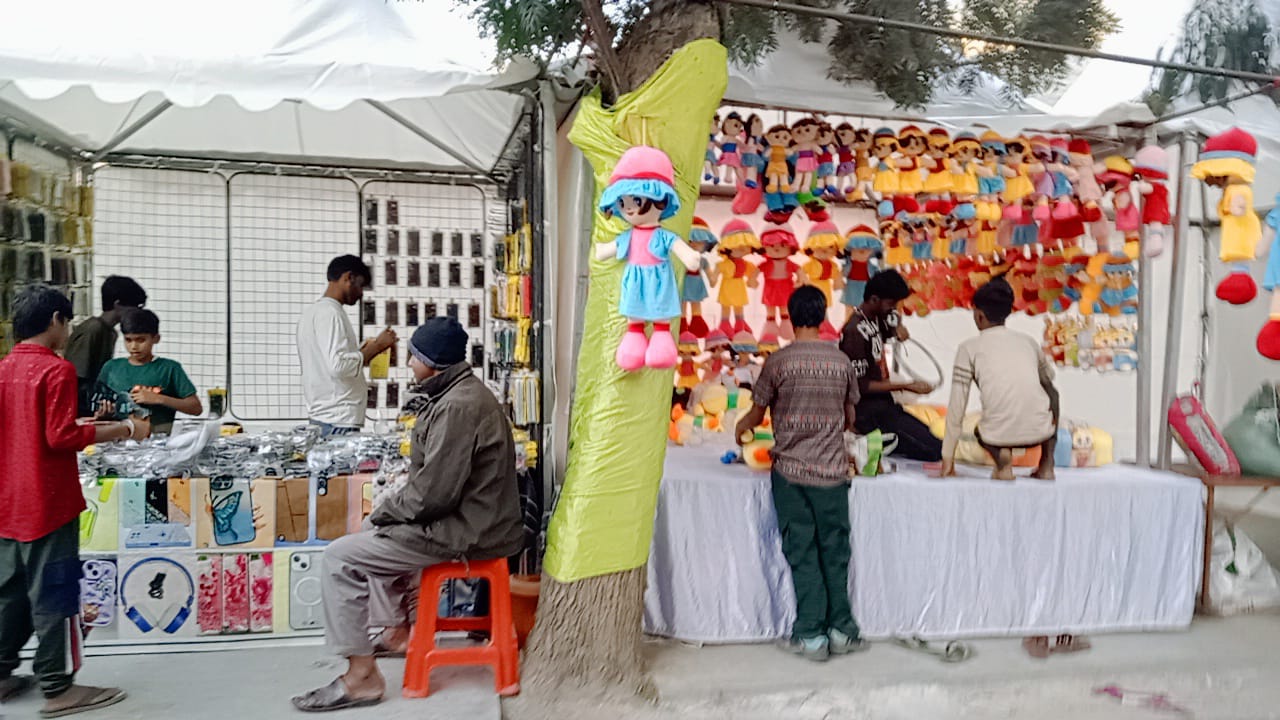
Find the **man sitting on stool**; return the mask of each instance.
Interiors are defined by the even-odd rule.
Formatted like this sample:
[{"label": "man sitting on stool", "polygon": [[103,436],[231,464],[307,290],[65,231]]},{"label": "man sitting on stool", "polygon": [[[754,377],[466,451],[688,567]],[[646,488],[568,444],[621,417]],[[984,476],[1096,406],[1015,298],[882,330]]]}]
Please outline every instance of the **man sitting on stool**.
[{"label": "man sitting on stool", "polygon": [[512,434],[506,415],[491,391],[476,377],[465,359],[469,344],[467,333],[455,319],[436,317],[417,329],[410,340],[410,366],[420,384],[413,390],[425,398],[412,434],[411,462],[407,484],[372,511],[364,531],[335,540],[324,550],[322,588],[327,644],[332,651],[348,659],[348,671],[330,684],[291,699],[297,709],[314,712],[378,704],[383,696],[386,684],[375,663],[375,643],[368,631],[374,627],[387,628],[378,644],[385,650],[400,651],[406,646],[409,632],[405,593],[415,575],[427,567],[444,562],[510,557],[521,549],[523,532]]}]

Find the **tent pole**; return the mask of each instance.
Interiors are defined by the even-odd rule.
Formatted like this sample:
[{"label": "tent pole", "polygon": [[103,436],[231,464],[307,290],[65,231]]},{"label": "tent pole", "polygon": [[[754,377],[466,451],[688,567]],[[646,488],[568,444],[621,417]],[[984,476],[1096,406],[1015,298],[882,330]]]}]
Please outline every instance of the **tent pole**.
[{"label": "tent pole", "polygon": [[472,160],[461,154],[382,102],[365,98],[364,102],[381,112],[414,134],[423,139],[473,171],[485,176],[489,176],[488,171]]},{"label": "tent pole", "polygon": [[[1147,254],[1148,240],[1147,224],[1143,222],[1139,228],[1138,285],[1139,292],[1137,337],[1138,345],[1137,387],[1136,400],[1136,466],[1141,467],[1150,467],[1152,373],[1155,359],[1152,350],[1152,309],[1153,291],[1151,280],[1153,275],[1152,260]],[[1142,194],[1131,189],[1140,219],[1144,210],[1145,199]]]},{"label": "tent pole", "polygon": [[173,106],[174,104],[166,98],[133,123],[119,132],[100,148],[92,154],[90,160],[95,162],[101,159],[121,144],[153,121],[161,114]]},{"label": "tent pole", "polygon": [[1260,73],[1150,59],[1093,50],[1085,48],[1010,37],[989,35],[900,20],[769,0],[715,0],[720,3],[745,6],[799,15],[922,33],[963,40],[971,40],[999,46],[1019,47],[1076,56],[1226,78],[1271,83],[1277,80],[1276,76]]},{"label": "tent pole", "polygon": [[1176,206],[1176,224],[1170,249],[1172,256],[1164,362],[1157,462],[1158,468],[1169,471],[1172,463],[1172,437],[1167,418],[1177,393],[1180,358],[1183,312],[1186,281],[1184,269],[1184,262],[1190,231],[1190,200],[1191,184],[1188,180],[1191,161],[1194,155],[1194,146],[1183,132],[1178,139],[1178,194]]}]

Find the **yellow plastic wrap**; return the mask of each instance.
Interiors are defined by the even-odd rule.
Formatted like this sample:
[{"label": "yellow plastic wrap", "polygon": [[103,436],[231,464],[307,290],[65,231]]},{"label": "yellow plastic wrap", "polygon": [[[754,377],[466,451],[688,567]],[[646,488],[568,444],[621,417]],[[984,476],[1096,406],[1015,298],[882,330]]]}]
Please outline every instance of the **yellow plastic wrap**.
[{"label": "yellow plastic wrap", "polygon": [[[619,289],[624,263],[598,261],[591,253],[590,281],[578,367],[565,481],[549,527],[544,570],[562,583],[637,568],[647,561],[670,420],[671,370],[648,370],[627,373],[618,368],[613,358],[627,323],[618,313]],[[674,165],[682,211],[663,225],[687,238],[698,194],[708,127],[727,86],[727,57],[725,48],[713,40],[697,40],[676,51],[641,88],[622,96],[611,108],[603,108],[598,91],[582,100],[569,139],[583,151],[593,170],[596,201],[620,155],[634,145],[647,144],[666,151]],[[608,220],[596,209],[592,233],[593,244],[610,241],[627,226],[619,219]]]}]

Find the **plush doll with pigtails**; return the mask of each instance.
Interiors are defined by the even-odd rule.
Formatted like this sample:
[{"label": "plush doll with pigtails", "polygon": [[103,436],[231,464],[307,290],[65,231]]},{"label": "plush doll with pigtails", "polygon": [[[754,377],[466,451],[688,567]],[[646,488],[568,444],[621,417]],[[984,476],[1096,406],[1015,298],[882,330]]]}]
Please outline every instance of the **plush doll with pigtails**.
[{"label": "plush doll with pigtails", "polygon": [[719,241],[704,219],[694,217],[688,244],[700,255],[698,264],[687,267],[681,297],[683,305],[682,312],[681,333],[688,332],[698,339],[706,338],[710,329],[702,315],[702,304],[708,297],[706,279],[710,271],[708,261],[703,254],[712,250]]},{"label": "plush doll with pigtails", "polygon": [[744,170],[744,187],[753,190],[759,187],[759,179],[765,169],[764,153],[766,148],[763,121],[758,114],[751,114],[747,121],[741,162]]},{"label": "plush doll with pigtails", "polygon": [[719,144],[716,136],[720,129],[720,117],[716,113],[711,122],[711,128],[707,145],[704,157],[704,175],[703,180],[719,184],[720,178],[716,170],[718,159]]},{"label": "plush doll with pigtails", "polygon": [[883,244],[875,230],[866,225],[857,225],[846,234],[844,250],[845,258],[845,283],[841,300],[846,308],[846,323],[854,314],[855,310],[864,303],[866,283],[876,274],[877,268],[872,261],[873,257],[883,249]]},{"label": "plush doll with pigtails", "polygon": [[1142,222],[1147,228],[1144,251],[1147,257],[1156,257],[1162,252],[1166,230],[1171,221],[1168,190],[1164,183],[1167,178],[1168,158],[1163,148],[1155,144],[1143,146],[1135,155],[1133,163],[1135,171],[1134,179],[1136,188],[1143,197]]},{"label": "plush doll with pigtails", "polygon": [[[698,266],[700,255],[676,234],[660,226],[660,222],[679,213],[680,201],[674,187],[674,169],[668,156],[656,147],[636,146],[626,151],[620,158],[600,199],[599,209],[607,215],[619,215],[632,227],[619,235],[615,240],[598,244],[596,258],[603,260],[615,259],[626,264],[619,292],[619,313],[628,319],[629,325],[616,353],[616,362],[623,370],[634,371],[646,366],[653,368],[672,368],[677,361],[677,348],[670,328],[671,320],[681,316],[681,305],[674,270],[668,257],[674,252],[687,267]],[[645,337],[646,323],[653,323],[652,337]]]},{"label": "plush doll with pigtails", "polygon": [[1104,251],[1109,246],[1110,225],[1101,208],[1103,192],[1098,183],[1096,164],[1088,141],[1080,137],[1068,141],[1069,173],[1079,205],[1080,216],[1098,247]]},{"label": "plush doll with pigtails", "polygon": [[742,153],[746,142],[745,133],[745,125],[738,112],[729,112],[719,126],[720,134],[718,141],[720,152],[718,165],[726,169],[724,180],[735,185],[744,183],[745,178],[743,171]]},{"label": "plush doll with pigtails", "polygon": [[988,130],[979,138],[982,147],[981,160],[978,166],[978,197],[975,206],[976,220],[996,222],[1001,219],[1000,199],[1006,188],[1008,176],[1013,174],[1004,164],[1006,149],[1004,140],[996,131]]},{"label": "plush doll with pigtails", "polygon": [[758,267],[748,259],[761,245],[755,233],[744,220],[735,219],[726,224],[722,231],[718,249],[723,258],[713,270],[714,280],[719,280],[718,299],[722,310],[720,332],[728,341],[742,331],[751,332],[745,320],[744,310],[749,300],[747,290],[758,286]]},{"label": "plush doll with pigtails", "polygon": [[[1124,238],[1123,251],[1131,259],[1136,259],[1138,255],[1141,221],[1141,215],[1132,197],[1132,181],[1134,174],[1134,168],[1128,160],[1119,156],[1109,156],[1103,163],[1104,170],[1096,176],[1104,191],[1111,194],[1115,218],[1115,228]],[[1099,241],[1099,253],[1108,252],[1111,248],[1104,248],[1103,243]]]},{"label": "plush doll with pigtails", "polygon": [[1005,143],[1006,149],[1006,166],[1012,171],[1012,175],[1007,175],[1006,188],[1002,198],[1007,205],[1007,209],[1011,208],[1017,210],[1013,217],[1005,216],[1009,219],[1016,219],[1020,213],[1021,201],[1029,195],[1034,194],[1035,188],[1030,177],[1030,171],[1032,160],[1030,141],[1024,137],[1020,136],[1009,140]]},{"label": "plush doll with pigtails", "polygon": [[879,213],[881,217],[891,217],[895,214],[894,205],[891,198],[900,191],[900,183],[897,153],[899,148],[897,136],[890,128],[884,127],[876,130],[872,138],[873,174],[872,186],[875,194],[880,200]]},{"label": "plush doll with pigtails", "polygon": [[840,198],[837,175],[836,154],[836,139],[834,130],[830,124],[824,122],[819,125],[817,143],[819,148],[818,157],[818,169],[815,184],[815,194],[824,195],[832,201]]},{"label": "plush doll with pigtails", "polygon": [[[829,222],[814,223],[810,230],[804,246],[804,253],[810,258],[802,267],[802,283],[817,287],[822,290],[827,300],[828,308],[832,303],[835,291],[843,290],[844,280],[840,260],[844,239],[834,224]],[[838,338],[838,333],[828,320],[825,319],[820,327],[820,337],[828,340]]]},{"label": "plush doll with pigtails", "polygon": [[983,146],[971,132],[961,132],[956,135],[950,144],[951,158],[949,165],[951,184],[951,196],[956,206],[952,213],[958,220],[974,220],[977,216],[977,209],[974,203],[981,189],[978,170],[978,158]]},{"label": "plush doll with pigtails", "polygon": [[799,275],[800,265],[790,258],[800,250],[799,242],[789,226],[780,224],[770,224],[760,236],[764,259],[758,267],[763,278],[762,304],[765,308],[765,323],[761,335],[773,334],[787,340],[794,339],[794,333],[789,319],[788,302],[793,291],[801,282]]},{"label": "plush doll with pigtails", "polygon": [[790,173],[790,169],[787,160],[793,138],[790,128],[784,125],[775,125],[769,129],[765,136],[767,142],[765,176],[767,180],[765,193],[791,193],[793,188]]},{"label": "plush doll with pigtails", "polygon": [[[1218,284],[1216,297],[1232,304],[1242,305],[1252,301],[1258,291],[1250,274],[1248,262],[1255,260],[1258,246],[1263,237],[1262,226],[1253,208],[1252,183],[1254,179],[1257,144],[1252,135],[1236,127],[1206,140],[1199,160],[1192,168],[1191,175],[1209,185],[1222,188],[1223,192],[1218,208],[1220,223],[1220,260],[1228,265],[1230,274]],[[1280,349],[1270,345],[1280,339],[1280,328],[1273,328],[1274,314],[1263,330],[1269,346],[1263,351],[1263,335],[1259,335],[1259,351],[1270,359],[1280,354]]]},{"label": "plush doll with pigtails", "polygon": [[856,153],[857,131],[848,122],[839,124],[834,130],[836,141],[836,158],[838,163],[836,169],[838,190],[845,200],[852,202],[862,199],[858,196],[858,187]]},{"label": "plush doll with pigtails", "polygon": [[1260,354],[1272,360],[1280,360],[1280,233],[1280,193],[1275,198],[1275,205],[1265,218],[1265,226],[1259,251],[1261,255],[1269,253],[1263,284],[1264,289],[1271,293],[1269,312],[1269,319],[1258,335],[1256,345]]},{"label": "plush doll with pigtails", "polygon": [[791,128],[792,144],[791,149],[795,156],[795,164],[793,189],[799,196],[802,204],[806,202],[808,195],[812,195],[814,182],[819,166],[818,155],[820,151],[817,141],[820,125],[815,118],[802,118],[793,124]]},{"label": "plush doll with pigtails", "polygon": [[939,126],[929,130],[927,138],[928,146],[927,153],[923,158],[927,175],[924,182],[923,192],[934,199],[945,199],[952,190],[952,177],[950,171],[950,157],[951,139],[947,131]]}]

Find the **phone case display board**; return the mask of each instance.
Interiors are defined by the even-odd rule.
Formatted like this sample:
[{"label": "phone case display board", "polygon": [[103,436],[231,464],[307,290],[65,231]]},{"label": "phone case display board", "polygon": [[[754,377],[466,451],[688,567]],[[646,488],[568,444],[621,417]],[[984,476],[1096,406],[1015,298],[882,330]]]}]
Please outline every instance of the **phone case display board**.
[{"label": "phone case display board", "polygon": [[56,286],[72,300],[75,316],[82,317],[91,314],[92,243],[93,231],[93,188],[67,159],[24,142],[14,142],[12,159],[0,156],[0,356],[6,354],[14,342],[11,319],[15,294],[26,284],[42,282]]},{"label": "phone case display board", "polygon": [[359,318],[363,337],[372,337],[390,326],[400,339],[383,360],[371,362],[368,404],[369,418],[395,420],[413,382],[407,342],[416,328],[429,317],[446,316],[456,319],[468,331],[471,347],[467,358],[480,374],[484,371],[487,340],[484,324],[487,280],[493,273],[484,211],[485,195],[478,188],[378,181],[367,184],[362,192],[360,254],[372,271],[375,289],[361,302]]}]

